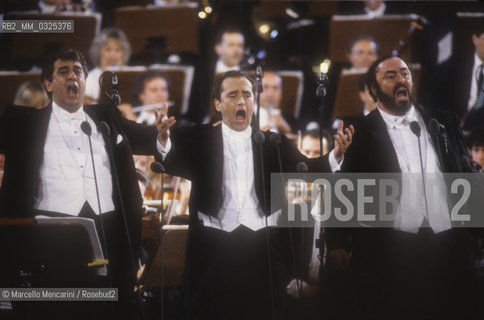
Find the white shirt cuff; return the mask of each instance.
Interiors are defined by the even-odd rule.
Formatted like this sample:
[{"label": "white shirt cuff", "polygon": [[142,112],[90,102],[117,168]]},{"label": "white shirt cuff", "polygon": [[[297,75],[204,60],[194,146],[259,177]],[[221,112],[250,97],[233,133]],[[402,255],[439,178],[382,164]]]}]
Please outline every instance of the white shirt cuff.
[{"label": "white shirt cuff", "polygon": [[168,139],[165,147],[162,146],[158,139],[157,140],[156,144],[157,150],[161,156],[164,161],[167,155],[171,149],[171,140],[169,137]]},{"label": "white shirt cuff", "polygon": [[332,173],[333,172],[341,170],[341,165],[343,164],[344,158],[344,154],[343,157],[340,162],[339,164],[335,158],[334,153],[334,149],[330,151],[329,158],[329,162]]}]

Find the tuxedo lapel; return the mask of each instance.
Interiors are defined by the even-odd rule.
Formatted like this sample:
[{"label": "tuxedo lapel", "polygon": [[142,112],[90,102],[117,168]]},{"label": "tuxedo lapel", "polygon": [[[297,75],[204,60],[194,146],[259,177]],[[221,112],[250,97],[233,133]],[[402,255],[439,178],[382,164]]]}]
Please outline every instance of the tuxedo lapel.
[{"label": "tuxedo lapel", "polygon": [[[264,168],[264,170],[262,169],[261,165],[267,166],[266,163],[261,164],[261,153],[264,146],[259,145],[255,140],[255,135],[258,131],[254,128],[252,128],[252,135],[251,137],[252,143],[254,170],[254,181],[256,192],[257,197],[259,200],[260,206],[263,208],[264,212],[267,212],[266,207],[267,209],[267,204],[264,198],[264,193],[262,179],[263,170],[264,171],[266,171],[267,167]],[[263,182],[268,183],[267,180]]]}]

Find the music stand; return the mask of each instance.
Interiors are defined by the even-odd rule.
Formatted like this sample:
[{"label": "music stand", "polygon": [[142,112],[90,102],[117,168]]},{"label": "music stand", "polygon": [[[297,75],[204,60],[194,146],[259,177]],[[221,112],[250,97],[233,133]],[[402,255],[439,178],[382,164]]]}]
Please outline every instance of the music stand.
[{"label": "music stand", "polygon": [[[419,16],[413,14],[408,15],[390,15],[371,19],[364,15],[343,16],[339,15],[333,16],[330,25],[330,58],[332,63],[339,62],[347,62],[347,57],[346,47],[350,40],[358,36],[365,35],[373,37],[380,47],[381,55],[390,54],[399,47],[399,42],[407,39],[412,23],[419,20]],[[406,61],[413,62],[420,62],[421,33],[417,30],[408,41],[401,55]]]},{"label": "music stand", "polygon": [[33,218],[25,218],[21,219],[0,219],[0,241],[2,256],[0,263],[0,287],[76,287],[84,286],[96,280],[97,274],[97,268],[87,266],[93,259],[94,255],[87,229],[81,224],[74,223],[62,224],[37,224]]}]

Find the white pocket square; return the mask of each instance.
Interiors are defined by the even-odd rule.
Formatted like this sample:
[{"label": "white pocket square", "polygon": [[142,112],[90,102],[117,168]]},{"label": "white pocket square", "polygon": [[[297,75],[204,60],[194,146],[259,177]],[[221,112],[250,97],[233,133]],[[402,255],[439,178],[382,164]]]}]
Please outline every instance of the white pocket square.
[{"label": "white pocket square", "polygon": [[116,141],[116,145],[118,145],[123,141],[123,137],[119,134],[118,133]]}]

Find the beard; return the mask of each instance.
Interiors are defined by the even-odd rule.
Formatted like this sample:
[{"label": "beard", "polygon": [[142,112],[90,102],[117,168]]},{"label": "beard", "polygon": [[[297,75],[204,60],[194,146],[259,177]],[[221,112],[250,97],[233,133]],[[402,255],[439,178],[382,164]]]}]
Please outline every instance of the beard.
[{"label": "beard", "polygon": [[[379,100],[382,102],[383,106],[394,114],[399,115],[403,115],[408,112],[408,111],[416,99],[414,90],[410,91],[410,89],[404,84],[399,84],[394,87],[393,91],[393,95],[389,95],[383,92],[377,82],[376,89],[376,94]],[[408,100],[404,100],[397,103],[397,99],[396,92],[401,88],[406,88],[408,95]]]}]

